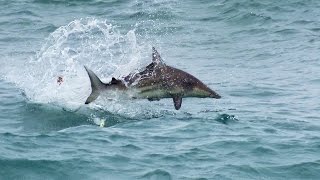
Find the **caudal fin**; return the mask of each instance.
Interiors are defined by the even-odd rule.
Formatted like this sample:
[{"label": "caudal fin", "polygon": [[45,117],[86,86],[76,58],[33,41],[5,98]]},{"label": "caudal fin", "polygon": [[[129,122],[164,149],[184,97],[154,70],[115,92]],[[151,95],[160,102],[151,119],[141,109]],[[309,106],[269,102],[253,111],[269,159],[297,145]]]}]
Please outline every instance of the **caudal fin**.
[{"label": "caudal fin", "polygon": [[96,75],[96,74],[85,66],[83,67],[85,68],[87,72],[91,83],[91,87],[92,91],[90,95],[87,99],[85,103],[86,104],[88,104],[97,99],[97,98],[100,94],[100,93],[104,86],[105,88],[105,84],[101,82],[101,81]]}]

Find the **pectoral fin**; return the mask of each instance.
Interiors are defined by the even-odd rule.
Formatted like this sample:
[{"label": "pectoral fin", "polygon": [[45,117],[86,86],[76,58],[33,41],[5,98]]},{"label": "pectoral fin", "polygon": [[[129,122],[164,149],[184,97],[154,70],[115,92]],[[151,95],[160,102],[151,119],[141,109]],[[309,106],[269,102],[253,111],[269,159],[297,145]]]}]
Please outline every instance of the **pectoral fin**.
[{"label": "pectoral fin", "polygon": [[182,97],[173,97],[173,99],[174,105],[176,110],[179,110],[181,107],[182,101]]}]

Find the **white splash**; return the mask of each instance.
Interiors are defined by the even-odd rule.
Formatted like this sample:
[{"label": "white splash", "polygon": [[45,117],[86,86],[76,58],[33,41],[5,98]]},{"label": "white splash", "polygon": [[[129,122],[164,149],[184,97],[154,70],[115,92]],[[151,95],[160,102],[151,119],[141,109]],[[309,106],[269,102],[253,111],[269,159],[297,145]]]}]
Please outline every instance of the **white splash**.
[{"label": "white splash", "polygon": [[[67,26],[62,26],[49,35],[45,43],[37,54],[24,64],[20,72],[16,72],[8,73],[7,78],[9,81],[14,82],[22,89],[30,100],[37,103],[45,103],[57,105],[72,110],[77,109],[84,105],[84,102],[91,92],[89,78],[83,66],[85,65],[97,74],[103,82],[109,82],[113,76],[117,78],[127,75],[131,72],[140,68],[151,61],[151,47],[146,43],[141,42],[138,45],[135,31],[131,30],[123,34],[119,31],[117,27],[108,22],[90,18],[71,21]],[[143,102],[138,101],[134,103],[121,100],[116,97],[107,97],[113,99],[113,101],[106,100],[99,98],[100,100],[88,106],[91,108],[96,108],[131,117],[150,115],[150,111],[154,111],[152,107],[148,106]],[[157,109],[155,114],[160,114]]]}]

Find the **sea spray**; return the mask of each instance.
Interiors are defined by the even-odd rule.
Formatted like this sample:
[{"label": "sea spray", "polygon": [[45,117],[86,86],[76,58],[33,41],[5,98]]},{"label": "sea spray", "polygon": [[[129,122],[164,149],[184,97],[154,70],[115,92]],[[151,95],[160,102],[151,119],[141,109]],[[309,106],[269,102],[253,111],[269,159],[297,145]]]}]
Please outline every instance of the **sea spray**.
[{"label": "sea spray", "polygon": [[[104,20],[100,20],[92,18],[86,18],[84,19],[75,20],[66,25],[60,27],[50,34],[41,48],[39,52],[21,67],[18,67],[21,71],[16,70],[8,74],[7,78],[16,83],[19,88],[23,90],[29,100],[36,103],[55,105],[67,110],[75,111],[84,106],[84,102],[91,92],[89,79],[83,67],[85,65],[91,69],[105,82],[110,81],[112,77],[121,78],[126,75],[133,72],[137,72],[151,61],[151,46],[146,42],[137,42],[137,38],[135,32],[135,28],[125,33],[121,33],[118,27]],[[138,100],[133,103],[126,100],[122,100],[121,95],[99,99],[93,104],[86,107],[93,109],[99,109],[131,118],[148,116],[153,117],[160,114],[161,110],[145,105],[145,100]]]}]

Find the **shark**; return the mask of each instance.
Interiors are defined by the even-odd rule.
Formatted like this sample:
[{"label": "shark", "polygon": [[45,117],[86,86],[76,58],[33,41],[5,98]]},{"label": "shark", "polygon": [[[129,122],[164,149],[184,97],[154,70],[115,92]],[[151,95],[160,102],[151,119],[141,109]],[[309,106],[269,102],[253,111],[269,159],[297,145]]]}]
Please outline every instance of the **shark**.
[{"label": "shark", "polygon": [[140,71],[131,73],[128,75],[117,79],[113,77],[109,83],[103,83],[95,73],[85,66],[84,67],[89,77],[91,84],[91,93],[84,104],[88,104],[96,100],[101,94],[108,94],[108,92],[117,92],[132,99],[147,99],[150,101],[158,101],[164,98],[172,98],[176,110],[180,110],[182,103],[182,98],[192,97],[201,98],[211,98],[220,99],[221,97],[218,93],[211,89],[201,81],[192,75],[184,71],[165,64],[157,50],[152,46],[152,61],[150,64]]}]

